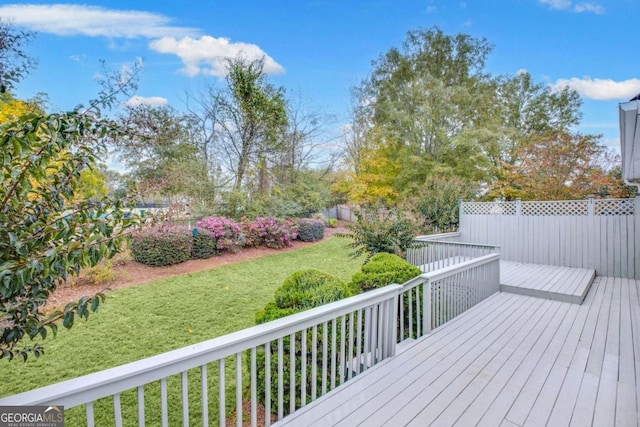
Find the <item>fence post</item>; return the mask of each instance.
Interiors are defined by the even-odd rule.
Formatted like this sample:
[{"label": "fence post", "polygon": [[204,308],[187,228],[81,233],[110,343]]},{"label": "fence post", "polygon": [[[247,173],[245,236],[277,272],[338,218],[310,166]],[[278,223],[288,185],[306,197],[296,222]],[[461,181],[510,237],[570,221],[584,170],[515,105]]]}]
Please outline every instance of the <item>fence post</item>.
[{"label": "fence post", "polygon": [[595,203],[594,196],[592,195],[590,195],[588,199],[588,216],[594,216],[595,214]]},{"label": "fence post", "polygon": [[515,215],[518,216],[522,215],[521,214],[521,200],[520,198],[516,198],[516,211]]}]

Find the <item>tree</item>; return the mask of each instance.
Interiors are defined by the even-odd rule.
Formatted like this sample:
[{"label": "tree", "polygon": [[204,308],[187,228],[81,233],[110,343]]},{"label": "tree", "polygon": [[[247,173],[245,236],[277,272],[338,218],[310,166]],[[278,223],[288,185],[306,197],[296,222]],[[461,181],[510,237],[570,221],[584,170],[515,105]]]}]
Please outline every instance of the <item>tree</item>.
[{"label": "tree", "polygon": [[225,89],[210,88],[207,100],[201,103],[204,110],[202,116],[211,121],[211,130],[224,170],[232,175],[233,191],[238,192],[249,185],[248,176],[253,173],[255,191],[264,193],[268,185],[267,167],[282,150],[283,137],[287,124],[286,102],[283,89],[275,87],[266,80],[263,60],[249,61],[242,58],[228,60]]},{"label": "tree", "polygon": [[179,113],[170,107],[141,106],[127,107],[120,119],[120,124],[131,131],[117,137],[114,142],[121,157],[129,169],[131,178],[137,183],[138,190],[147,198],[158,195],[170,199],[179,196],[197,197],[201,188],[209,186],[213,189],[213,184],[198,146],[194,143],[193,132],[193,123],[190,117]]},{"label": "tree", "polygon": [[33,36],[33,33],[29,32],[15,30],[11,24],[0,19],[0,93],[10,92],[21,79],[25,77],[28,73],[35,65],[35,60],[28,55],[24,50],[24,45],[28,43]]},{"label": "tree", "polygon": [[599,136],[558,131],[537,135],[531,135],[527,143],[519,146],[515,153],[518,161],[506,165],[503,172],[504,179],[496,182],[487,196],[494,198],[536,200],[582,199],[594,194],[617,194],[620,190],[616,177],[609,172],[613,166],[612,158],[604,146],[599,143]]},{"label": "tree", "polygon": [[105,136],[121,131],[110,122],[101,118],[100,110],[114,104],[118,94],[130,95],[129,89],[135,89],[136,67],[132,73],[107,74],[99,99],[91,102],[88,107],[80,106],[72,112],[48,114],[36,109],[19,115],[10,115],[5,123],[0,123],[0,163],[2,167],[2,184],[0,188],[0,358],[13,359],[17,354],[26,360],[31,352],[37,357],[44,351],[40,344],[24,343],[22,339],[46,338],[49,332],[56,334],[60,321],[65,328],[71,328],[76,317],[88,318],[90,311],[96,311],[104,297],[101,293],[68,304],[61,310],[43,314],[42,309],[51,293],[70,275],[78,273],[81,268],[94,266],[102,259],[120,252],[129,229],[140,222],[136,217],[127,219],[122,204],[105,199],[98,202],[76,199],[82,184],[82,175],[96,166],[98,157],[106,152]]},{"label": "tree", "polygon": [[41,310],[50,294],[71,274],[77,274],[79,269],[96,265],[101,258],[112,256],[121,251],[125,233],[136,221],[125,219],[122,205],[105,200],[98,204],[87,201],[73,203],[82,173],[96,164],[97,156],[105,148],[102,138],[112,127],[94,115],[73,112],[46,115],[30,113],[0,126],[0,156],[2,160],[3,180],[0,192],[0,358],[19,355],[26,359],[31,351],[38,357],[42,352],[40,344],[22,345],[21,340],[26,337],[47,336],[47,328],[55,334],[59,320],[66,327],[72,327],[75,316],[84,318],[97,309],[104,296],[83,297],[77,302],[68,304],[63,310],[46,315]]},{"label": "tree", "polygon": [[352,144],[352,148],[367,147],[355,151],[359,159],[357,174],[368,174],[367,159],[373,159],[376,166],[383,159],[390,165],[395,165],[395,170],[387,170],[385,181],[391,187],[383,193],[403,195],[412,184],[423,182],[435,170],[448,170],[471,181],[488,180],[491,175],[490,164],[479,132],[488,120],[494,85],[484,71],[484,65],[491,48],[487,41],[462,34],[451,36],[445,34],[437,28],[409,32],[402,49],[393,48],[374,62],[372,74],[355,92],[358,97],[353,128],[360,135],[363,124],[367,127],[364,138],[369,142]]}]

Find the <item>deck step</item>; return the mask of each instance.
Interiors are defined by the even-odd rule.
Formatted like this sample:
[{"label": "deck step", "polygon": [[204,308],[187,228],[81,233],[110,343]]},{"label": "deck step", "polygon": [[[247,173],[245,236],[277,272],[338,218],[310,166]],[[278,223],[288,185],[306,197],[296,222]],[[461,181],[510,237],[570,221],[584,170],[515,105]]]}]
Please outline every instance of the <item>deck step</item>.
[{"label": "deck step", "polygon": [[596,273],[594,269],[576,268],[505,261],[501,260],[500,268],[501,272],[500,287],[501,291],[577,304],[582,304],[595,278]]}]

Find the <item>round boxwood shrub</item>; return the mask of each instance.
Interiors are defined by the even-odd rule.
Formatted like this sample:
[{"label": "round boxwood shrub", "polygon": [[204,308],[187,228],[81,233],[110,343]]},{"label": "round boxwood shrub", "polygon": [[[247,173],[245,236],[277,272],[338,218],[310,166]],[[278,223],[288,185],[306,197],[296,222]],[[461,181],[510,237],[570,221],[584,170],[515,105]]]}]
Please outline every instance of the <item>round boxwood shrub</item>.
[{"label": "round boxwood shrub", "polygon": [[192,232],[188,227],[180,226],[157,226],[143,228],[131,236],[131,250],[133,259],[146,265],[155,266],[163,266],[176,264],[189,260],[191,256],[192,245],[193,241]]},{"label": "round boxwood shrub", "polygon": [[388,253],[378,253],[371,258],[369,262],[362,267],[360,272],[355,273],[352,277],[352,286],[365,291],[386,286],[394,283],[401,284],[421,274],[420,269],[396,255]]},{"label": "round boxwood shrub", "polygon": [[192,259],[205,259],[210,258],[216,255],[218,251],[217,248],[217,240],[215,234],[213,232],[203,228],[195,228],[193,231],[193,242],[191,256]]},{"label": "round boxwood shrub", "polygon": [[298,222],[298,238],[303,241],[308,242],[312,242],[320,240],[324,237],[325,226],[323,220],[313,219],[300,219]]},{"label": "round boxwood shrub", "polygon": [[[275,292],[275,301],[270,302],[256,314],[256,323],[260,324],[294,314],[315,307],[354,295],[350,285],[333,276],[313,269],[296,272],[288,277]],[[294,378],[295,385],[290,383],[290,337],[284,337],[283,342],[283,362],[284,408],[285,415],[289,413],[290,405],[290,388],[295,387],[298,391],[301,387],[301,377]],[[311,393],[311,365],[312,333],[310,329],[305,336],[302,332],[297,333],[295,339],[295,363],[297,368],[301,367],[302,359],[301,342],[305,338],[307,351],[306,359],[307,365],[307,380],[306,389],[309,397]],[[278,371],[278,349],[277,342],[272,342],[271,347],[271,413],[277,413]],[[264,347],[260,346],[257,353],[257,395],[260,402],[265,405],[265,360]],[[320,326],[317,331],[317,339],[316,343],[317,353],[317,384],[321,384],[322,378],[322,366],[323,330]],[[328,355],[332,354],[330,336],[327,337]],[[300,393],[296,392],[296,408],[300,407]],[[336,342],[340,343],[339,330]],[[318,387],[318,394],[322,393]],[[300,369],[295,369],[298,374]]]}]

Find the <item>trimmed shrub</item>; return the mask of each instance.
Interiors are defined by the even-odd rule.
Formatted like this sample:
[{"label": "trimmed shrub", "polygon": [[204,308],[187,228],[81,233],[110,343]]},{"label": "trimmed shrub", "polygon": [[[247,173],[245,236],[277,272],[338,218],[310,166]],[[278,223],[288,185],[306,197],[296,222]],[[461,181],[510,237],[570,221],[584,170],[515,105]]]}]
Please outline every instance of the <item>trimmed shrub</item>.
[{"label": "trimmed shrub", "polygon": [[176,264],[186,261],[190,259],[193,240],[191,228],[182,226],[158,226],[144,228],[131,235],[131,250],[134,260],[143,264],[153,266],[163,266]]},{"label": "trimmed shrub", "polygon": [[[275,292],[275,301],[269,303],[256,314],[256,323],[260,324],[345,298],[353,295],[352,288],[338,278],[317,270],[310,269],[297,272],[288,277]],[[283,342],[283,355],[282,359],[284,392],[283,399],[285,415],[289,413],[290,407],[290,388],[293,387],[298,390],[302,387],[301,378],[297,377],[293,379],[294,384],[291,384],[290,371],[291,362],[290,347],[290,337],[284,337]],[[306,336],[301,332],[296,333],[295,340],[295,364],[299,368],[302,362],[302,339],[306,340],[307,381],[306,385],[307,395],[311,396],[312,372],[312,359],[310,354],[312,347],[312,333],[309,329]],[[264,405],[265,387],[265,358],[264,347],[257,348],[257,395],[260,402]],[[271,396],[278,396],[278,348],[277,343],[271,343]],[[317,385],[322,383],[322,351],[324,340],[322,328],[318,328],[316,345],[317,351],[317,364],[316,375]],[[272,398],[271,413],[277,413],[277,399]],[[300,393],[296,392],[296,408],[300,407]],[[326,337],[328,350],[331,355],[331,344],[330,337]],[[340,332],[338,327],[336,342],[340,342]],[[318,394],[322,393],[318,387]]]},{"label": "trimmed shrub", "polygon": [[305,242],[312,242],[320,240],[324,237],[325,226],[323,221],[316,219],[299,219],[298,222],[298,239]]},{"label": "trimmed shrub", "polygon": [[217,246],[217,240],[214,233],[204,228],[196,228],[193,232],[193,242],[191,256],[192,259],[205,259],[213,257],[218,253]]},{"label": "trimmed shrub", "polygon": [[337,228],[338,224],[338,220],[335,218],[331,218],[327,220],[329,227],[333,228]]},{"label": "trimmed shrub", "polygon": [[401,284],[421,274],[421,270],[396,255],[387,253],[378,253],[371,258],[370,261],[363,266],[360,272],[354,274],[351,283],[353,287],[365,291],[386,286],[394,283]]},{"label": "trimmed shrub", "polygon": [[217,251],[221,252],[223,251],[236,252],[246,243],[239,224],[227,218],[223,217],[212,216],[203,218],[195,223],[196,227],[203,228],[210,231],[214,234],[216,241],[216,247]]},{"label": "trimmed shrub", "polygon": [[279,249],[290,246],[292,240],[296,239],[297,235],[297,227],[291,220],[278,220],[274,218],[258,217],[251,221],[244,217],[242,218],[242,227],[245,237],[247,246],[265,246],[270,248]]}]

